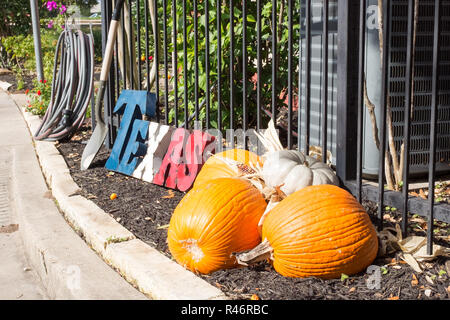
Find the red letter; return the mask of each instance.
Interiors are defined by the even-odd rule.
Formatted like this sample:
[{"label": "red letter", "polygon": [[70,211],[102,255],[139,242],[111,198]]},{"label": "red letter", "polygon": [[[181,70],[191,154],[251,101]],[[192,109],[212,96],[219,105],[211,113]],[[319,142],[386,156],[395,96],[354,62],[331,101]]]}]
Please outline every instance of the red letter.
[{"label": "red letter", "polygon": [[153,183],[159,185],[174,189],[176,188],[177,167],[180,162],[183,150],[183,147],[187,138],[187,132],[184,128],[179,128],[173,132],[172,139],[162,163],[157,174],[153,177]]},{"label": "red letter", "polygon": [[194,130],[192,134],[189,137],[188,141],[184,150],[184,155],[185,163],[179,165],[177,175],[177,186],[180,191],[185,191],[189,189],[192,185],[199,171],[203,164],[203,152],[205,148],[209,144],[214,141],[214,137],[208,134],[198,130]]}]

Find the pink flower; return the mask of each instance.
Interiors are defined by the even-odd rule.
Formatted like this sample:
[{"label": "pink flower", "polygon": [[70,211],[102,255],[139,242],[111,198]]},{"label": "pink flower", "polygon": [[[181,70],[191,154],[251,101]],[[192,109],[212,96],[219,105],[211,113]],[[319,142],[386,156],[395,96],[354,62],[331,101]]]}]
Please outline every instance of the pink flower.
[{"label": "pink flower", "polygon": [[65,5],[62,4],[60,8],[60,14],[64,14],[65,13],[67,9]]},{"label": "pink flower", "polygon": [[50,20],[48,23],[47,27],[50,29],[53,28],[53,22],[54,24],[53,20]]},{"label": "pink flower", "polygon": [[46,4],[48,11],[52,11],[53,9],[57,9],[58,6],[56,2],[54,1],[48,1]]}]

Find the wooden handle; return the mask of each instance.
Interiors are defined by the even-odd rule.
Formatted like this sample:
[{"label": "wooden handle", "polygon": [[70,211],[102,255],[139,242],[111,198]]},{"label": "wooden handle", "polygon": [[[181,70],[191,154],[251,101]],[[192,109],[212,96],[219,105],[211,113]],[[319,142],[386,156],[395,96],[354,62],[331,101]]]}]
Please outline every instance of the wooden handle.
[{"label": "wooden handle", "polygon": [[113,51],[114,47],[116,36],[118,25],[119,22],[115,20],[112,20],[110,26],[108,34],[108,39],[105,51],[105,55],[103,59],[102,68],[100,78],[101,81],[107,81],[107,77],[108,77],[112,59],[114,50]]}]

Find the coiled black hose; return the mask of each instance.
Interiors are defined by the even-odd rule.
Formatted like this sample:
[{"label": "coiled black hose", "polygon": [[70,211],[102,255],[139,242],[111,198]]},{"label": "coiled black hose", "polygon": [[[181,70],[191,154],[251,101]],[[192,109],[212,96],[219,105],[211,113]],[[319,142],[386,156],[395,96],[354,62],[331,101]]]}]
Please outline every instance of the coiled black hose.
[{"label": "coiled black hose", "polygon": [[82,125],[86,115],[86,111],[93,94],[94,82],[94,42],[92,34],[87,35],[80,30],[73,30],[67,29],[61,33],[56,46],[53,73],[53,78],[51,96],[50,102],[40,126],[34,135],[37,140],[47,140],[52,141],[61,139],[72,136]]}]

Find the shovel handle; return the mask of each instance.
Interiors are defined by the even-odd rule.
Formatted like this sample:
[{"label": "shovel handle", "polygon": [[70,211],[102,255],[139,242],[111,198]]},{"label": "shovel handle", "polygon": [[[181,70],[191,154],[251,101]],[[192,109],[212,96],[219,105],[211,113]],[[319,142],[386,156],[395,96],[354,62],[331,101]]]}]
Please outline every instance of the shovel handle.
[{"label": "shovel handle", "polygon": [[118,0],[112,16],[108,33],[107,45],[106,45],[104,58],[103,60],[100,78],[100,81],[107,81],[107,77],[108,77],[114,50],[113,50],[116,38],[117,33],[117,29],[119,24],[121,10],[123,6],[124,0]]},{"label": "shovel handle", "polygon": [[121,11],[125,0],[118,0],[115,7],[110,24],[108,35],[107,44],[105,50],[105,54],[103,59],[101,72],[100,77],[100,85],[94,111],[95,116],[98,122],[104,123],[103,117],[101,113],[101,107],[105,90],[107,79],[108,78],[112,60],[114,48],[120,17]]}]

